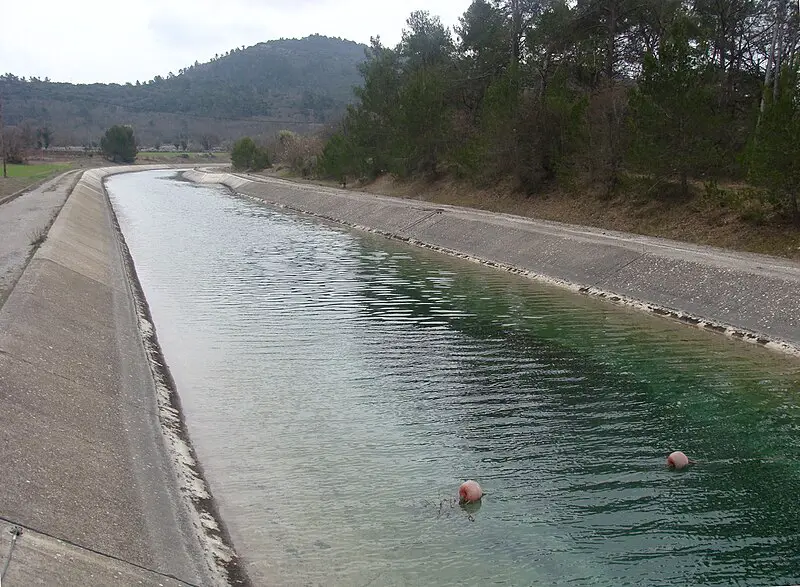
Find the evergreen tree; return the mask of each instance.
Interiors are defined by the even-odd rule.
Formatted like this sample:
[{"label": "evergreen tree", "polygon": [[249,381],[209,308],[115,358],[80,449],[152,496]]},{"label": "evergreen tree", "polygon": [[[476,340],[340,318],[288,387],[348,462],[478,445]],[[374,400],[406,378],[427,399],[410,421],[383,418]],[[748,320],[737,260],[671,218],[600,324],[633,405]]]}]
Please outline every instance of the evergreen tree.
[{"label": "evergreen tree", "polygon": [[632,146],[631,159],[643,171],[659,176],[678,176],[683,196],[688,195],[688,178],[693,172],[708,169],[716,159],[713,135],[717,116],[713,91],[706,81],[707,70],[703,61],[703,50],[690,38],[691,22],[687,17],[676,22],[667,36],[660,44],[657,54],[649,53],[645,56],[642,74],[630,97]]},{"label": "evergreen tree", "polygon": [[101,150],[104,156],[111,161],[116,162],[132,163],[136,160],[137,150],[136,141],[132,127],[125,125],[115,125],[108,129],[105,134],[101,139]]},{"label": "evergreen tree", "polygon": [[796,56],[795,61],[785,68],[780,76],[777,95],[773,98],[771,88],[764,88],[767,94],[765,110],[756,134],[750,157],[750,178],[755,184],[765,186],[770,192],[779,208],[795,223],[800,225],[800,208],[797,203],[800,192],[800,90],[798,68],[800,56]]},{"label": "evergreen tree", "polygon": [[236,141],[231,152],[231,160],[233,169],[240,171],[260,171],[266,168],[270,165],[269,157],[266,150],[257,146],[255,142],[249,137],[245,137]]}]

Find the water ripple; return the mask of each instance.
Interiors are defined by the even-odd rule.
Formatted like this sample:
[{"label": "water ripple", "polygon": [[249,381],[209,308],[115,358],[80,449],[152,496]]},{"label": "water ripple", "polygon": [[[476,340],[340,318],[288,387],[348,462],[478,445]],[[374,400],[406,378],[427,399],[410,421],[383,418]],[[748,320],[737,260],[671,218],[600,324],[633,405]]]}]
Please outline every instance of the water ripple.
[{"label": "water ripple", "polygon": [[[800,583],[800,408],[798,363],[691,329],[535,285],[516,277],[280,212],[220,190],[171,180],[168,174],[157,172],[112,177],[109,181],[112,198],[156,322],[158,334],[181,395],[191,436],[236,544],[257,583],[289,585],[644,585],[727,584],[766,585]],[[478,478],[488,493],[481,507],[470,514],[452,503],[456,486],[466,477]],[[662,465],[667,454],[680,447],[701,463],[683,473],[670,473]]]}]

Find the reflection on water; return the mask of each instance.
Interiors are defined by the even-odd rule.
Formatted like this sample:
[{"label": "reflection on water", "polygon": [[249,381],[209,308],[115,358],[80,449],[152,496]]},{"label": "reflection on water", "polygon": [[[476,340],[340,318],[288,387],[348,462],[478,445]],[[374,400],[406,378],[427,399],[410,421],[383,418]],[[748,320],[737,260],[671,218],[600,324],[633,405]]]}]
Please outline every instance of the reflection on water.
[{"label": "reflection on water", "polygon": [[[800,583],[800,404],[798,363],[754,347],[538,285],[504,273],[289,215],[217,189],[176,181],[163,171],[113,177],[108,186],[157,326],[159,338],[180,392],[191,437],[235,542],[256,584],[307,585],[648,585]],[[487,493],[480,507],[468,512],[454,502],[457,487],[465,478],[477,478]],[[663,465],[666,455],[679,448],[701,463],[683,473],[668,472]]]}]

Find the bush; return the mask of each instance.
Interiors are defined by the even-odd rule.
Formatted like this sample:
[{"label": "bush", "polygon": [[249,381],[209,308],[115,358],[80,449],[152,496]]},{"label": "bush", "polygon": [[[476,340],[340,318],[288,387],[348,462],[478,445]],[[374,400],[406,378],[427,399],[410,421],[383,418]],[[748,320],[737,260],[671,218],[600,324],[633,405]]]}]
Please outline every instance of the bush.
[{"label": "bush", "polygon": [[268,153],[265,149],[260,147],[249,137],[245,137],[238,140],[233,146],[231,153],[231,158],[233,169],[240,171],[260,171],[270,166],[270,162]]},{"label": "bush", "polygon": [[283,130],[278,133],[276,141],[273,146],[276,162],[285,165],[294,173],[306,177],[316,176],[318,172],[318,161],[323,149],[323,142],[321,138],[316,136],[304,136],[287,130]]},{"label": "bush", "polygon": [[329,140],[325,146],[320,161],[320,168],[322,173],[339,181],[345,183],[348,176],[357,175],[358,171],[356,163],[356,158],[354,154],[354,147],[351,141],[341,133],[336,133]]},{"label": "bush", "polygon": [[740,219],[751,224],[759,225],[776,220],[776,217],[781,215],[781,203],[769,190],[749,187],[727,188],[721,187],[713,180],[704,184],[704,199],[711,204],[734,211]]},{"label": "bush", "polygon": [[777,96],[766,90],[766,108],[750,149],[750,180],[757,185],[766,188],[782,215],[800,227],[800,91],[797,86],[800,79],[800,71],[784,68],[780,78]]},{"label": "bush", "polygon": [[136,141],[132,127],[127,125],[114,125],[106,131],[105,135],[101,140],[101,149],[104,156],[109,160],[115,162],[133,163],[136,159],[137,151]]}]

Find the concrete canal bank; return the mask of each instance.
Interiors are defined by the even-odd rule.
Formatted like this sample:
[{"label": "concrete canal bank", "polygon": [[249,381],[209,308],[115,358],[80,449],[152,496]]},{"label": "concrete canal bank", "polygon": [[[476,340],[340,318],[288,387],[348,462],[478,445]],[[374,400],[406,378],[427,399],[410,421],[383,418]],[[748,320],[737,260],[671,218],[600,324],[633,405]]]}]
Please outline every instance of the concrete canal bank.
[{"label": "concrete canal bank", "polygon": [[2,585],[140,585],[221,585],[247,579],[238,571],[235,556],[215,518],[215,510],[187,441],[168,373],[159,364],[159,353],[146,307],[138,292],[138,284],[102,183],[108,174],[147,169],[137,167],[86,171],[67,200],[49,232],[0,309],[0,415],[2,485],[0,489],[0,564],[9,561]]},{"label": "concrete canal bank", "polygon": [[502,268],[577,291],[755,343],[800,356],[800,264],[783,259],[698,246],[685,243],[448,206],[434,206],[418,201],[295,183],[277,179],[194,170],[184,173],[186,178],[197,182],[220,183],[235,191],[280,206]]}]

